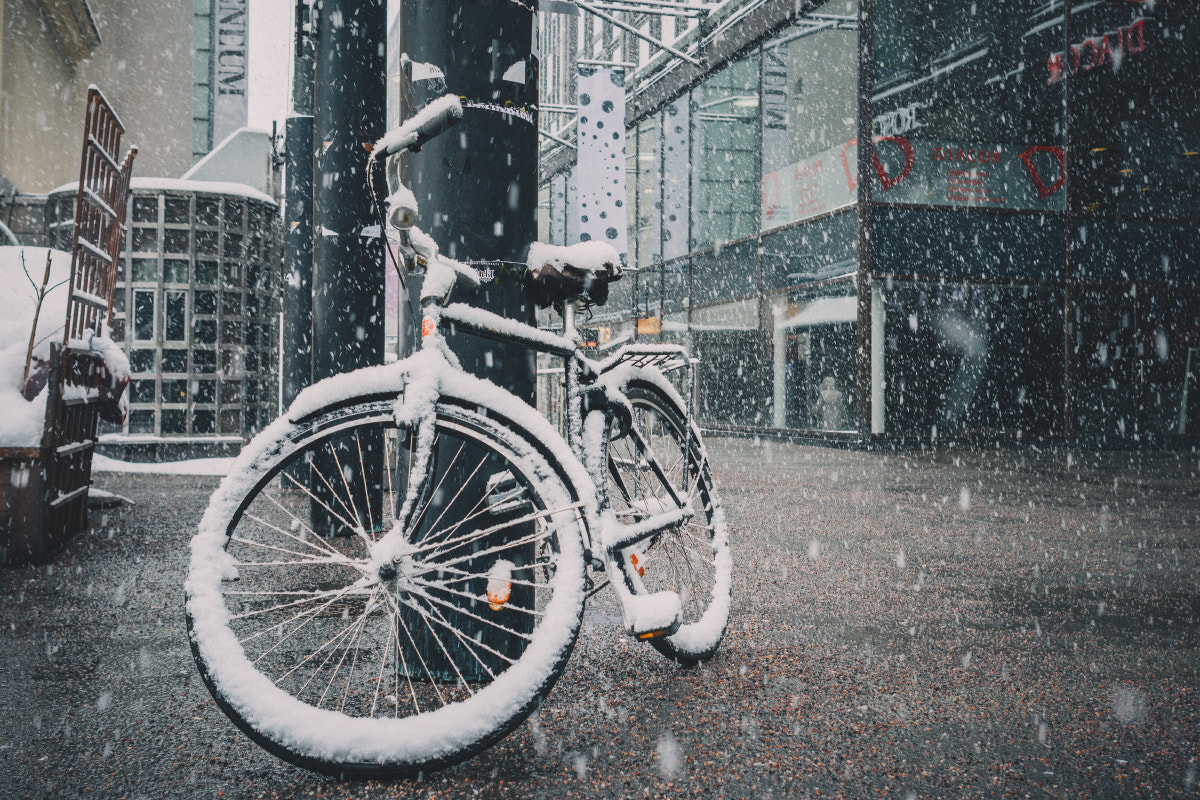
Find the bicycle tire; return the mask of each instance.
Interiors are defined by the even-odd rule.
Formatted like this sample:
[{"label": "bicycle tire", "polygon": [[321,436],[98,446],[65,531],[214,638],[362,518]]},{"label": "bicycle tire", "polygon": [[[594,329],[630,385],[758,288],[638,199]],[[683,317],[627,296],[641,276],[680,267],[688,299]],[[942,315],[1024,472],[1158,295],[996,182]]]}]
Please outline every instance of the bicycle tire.
[{"label": "bicycle tire", "polygon": [[[586,519],[577,476],[546,454],[546,430],[531,431],[480,402],[485,392],[468,392],[473,398],[446,395],[444,386],[432,419],[439,446],[424,472],[406,477],[400,468],[419,470],[420,459],[407,450],[419,425],[397,426],[396,393],[354,397],[309,413],[299,422],[276,421],[251,444],[214,495],[194,540],[185,600],[189,636],[200,673],[221,710],[257,744],[297,766],[336,777],[386,778],[445,768],[490,747],[524,720],[552,688],[573,649],[582,616]],[[324,509],[356,527],[354,535],[328,538],[312,535],[305,523],[305,508],[318,500],[291,472],[342,440],[368,441],[382,436],[389,497],[378,525],[354,519],[365,514],[348,479],[343,502]],[[428,487],[413,530],[421,531],[413,552],[390,579],[371,583],[370,541],[414,485]],[[483,479],[507,472],[502,493]],[[516,542],[496,538],[514,530]]]},{"label": "bicycle tire", "polygon": [[[620,560],[627,586],[640,595],[669,589],[680,594],[683,616],[679,629],[671,635],[648,640],[658,652],[687,667],[711,658],[717,650],[727,626],[731,597],[732,565],[726,523],[699,430],[692,424],[689,434],[681,398],[663,375],[652,368],[626,368],[612,377],[633,408],[633,425],[640,433],[642,442],[613,428],[610,432],[608,497],[611,508],[621,522],[628,524],[679,507],[661,480],[665,477],[690,505],[694,515],[682,524],[667,530],[622,553]],[[651,467],[651,462],[661,465],[661,473]]]}]

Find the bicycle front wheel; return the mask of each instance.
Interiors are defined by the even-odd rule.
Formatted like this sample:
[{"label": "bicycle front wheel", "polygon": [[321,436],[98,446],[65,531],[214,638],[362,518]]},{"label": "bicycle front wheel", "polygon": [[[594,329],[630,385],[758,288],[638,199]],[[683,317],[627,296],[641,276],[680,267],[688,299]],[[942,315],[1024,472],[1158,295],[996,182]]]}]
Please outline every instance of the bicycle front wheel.
[{"label": "bicycle front wheel", "polygon": [[[545,696],[563,669],[575,642],[582,614],[585,519],[576,485],[540,453],[537,438],[480,407],[442,395],[432,417],[407,427],[396,424],[395,395],[356,399],[317,411],[298,423],[271,425],[214,496],[193,543],[186,608],[192,648],[203,679],[222,710],[259,745],[301,767],[336,776],[387,777],[446,767],[484,750],[519,724]],[[381,558],[372,546],[397,524],[407,533],[403,556]],[[325,535],[330,519],[338,535]]]},{"label": "bicycle front wheel", "polygon": [[730,605],[732,564],[725,521],[707,457],[695,425],[688,427],[681,401],[658,372],[633,368],[620,384],[633,409],[633,428],[622,437],[614,427],[609,443],[608,464],[609,475],[608,496],[612,509],[621,523],[632,525],[682,507],[691,509],[692,516],[681,524],[666,529],[620,555],[627,583],[635,592],[648,593],[670,590],[680,594],[683,616],[680,628],[673,635],[649,640],[658,651],[682,664],[692,665],[711,657],[719,646],[727,624]]}]

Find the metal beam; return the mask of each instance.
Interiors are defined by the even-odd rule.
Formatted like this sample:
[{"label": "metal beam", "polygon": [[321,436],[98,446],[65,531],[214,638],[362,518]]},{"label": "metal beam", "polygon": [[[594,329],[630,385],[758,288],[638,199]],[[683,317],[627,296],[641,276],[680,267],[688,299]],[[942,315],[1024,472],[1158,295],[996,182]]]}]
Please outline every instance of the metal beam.
[{"label": "metal beam", "polygon": [[649,43],[687,62],[699,67],[701,63],[691,56],[641,31],[635,27],[619,20],[615,17],[606,13],[593,4],[577,0],[577,4],[582,8],[597,17],[612,24]]}]

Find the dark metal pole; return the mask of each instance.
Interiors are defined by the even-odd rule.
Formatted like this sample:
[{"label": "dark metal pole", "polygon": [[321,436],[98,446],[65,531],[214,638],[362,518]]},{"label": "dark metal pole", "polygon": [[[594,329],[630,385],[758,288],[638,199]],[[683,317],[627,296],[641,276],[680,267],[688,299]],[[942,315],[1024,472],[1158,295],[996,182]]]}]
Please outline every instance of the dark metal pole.
[{"label": "dark metal pole", "polygon": [[[316,6],[317,41],[314,116],[314,137],[313,382],[360,367],[384,363],[384,252],[366,178],[367,149],[385,130],[385,0],[321,0]],[[359,513],[378,522],[383,480],[381,436],[378,441],[363,443],[365,472],[347,465],[359,459],[341,459],[352,492],[371,503]],[[319,531],[340,532],[333,519],[322,519],[320,504],[314,504],[314,521]],[[332,464],[322,468],[326,475],[337,473],[338,468]]]},{"label": "dark metal pole", "polygon": [[300,391],[312,381],[312,216],[313,118],[309,116],[292,116],[286,122],[286,174],[284,218],[284,272],[283,293],[284,303],[281,362],[282,370],[282,400],[285,408],[290,405]]},{"label": "dark metal pole", "polygon": [[[465,99],[462,124],[426,145],[421,153],[406,160],[406,182],[415,193],[422,212],[419,224],[436,239],[443,252],[462,261],[479,262],[486,281],[477,294],[459,299],[528,324],[535,324],[535,310],[521,284],[527,246],[536,239],[538,158],[537,141],[538,58],[533,51],[537,4],[485,0],[404,0],[401,9],[402,50],[416,63],[434,66],[445,78],[417,79],[402,88],[401,111],[405,119],[427,102],[449,91]],[[490,379],[532,403],[535,395],[535,355],[530,352],[459,334],[449,340],[468,371]],[[414,75],[427,75],[433,71],[421,67]]]},{"label": "dark metal pole", "polygon": [[[522,286],[526,251],[537,235],[537,55],[534,52],[537,3],[495,2],[495,0],[404,0],[401,8],[401,50],[414,62],[413,79],[402,87],[401,117],[408,117],[426,102],[449,92],[464,98],[462,123],[405,161],[405,182],[415,193],[421,212],[419,225],[435,239],[446,255],[477,265],[485,282],[476,294],[458,299],[530,325],[536,325],[535,309]],[[535,398],[535,353],[462,334],[449,336],[450,344],[468,371],[487,378],[532,404]],[[485,657],[497,672],[508,665],[485,654],[487,651],[515,656],[524,644],[519,632],[531,630],[532,616],[507,609],[495,612],[496,626],[484,633]],[[466,509],[484,502],[487,481],[504,469],[501,463],[468,474],[469,466],[447,467],[447,478]],[[462,672],[468,680],[486,680],[488,669],[478,653],[460,654]],[[533,526],[509,525],[477,545],[486,554],[494,539],[521,537]],[[531,590],[514,586],[511,607],[532,607]],[[438,663],[443,651],[431,642],[417,640],[427,662]],[[536,560],[533,544],[510,556],[519,564]],[[452,464],[450,444],[439,448],[439,462]],[[489,565],[484,563],[466,567],[481,574]],[[413,531],[414,539],[438,532]],[[473,586],[470,591],[482,593],[486,586]],[[432,511],[425,518],[436,519],[441,515]]]}]

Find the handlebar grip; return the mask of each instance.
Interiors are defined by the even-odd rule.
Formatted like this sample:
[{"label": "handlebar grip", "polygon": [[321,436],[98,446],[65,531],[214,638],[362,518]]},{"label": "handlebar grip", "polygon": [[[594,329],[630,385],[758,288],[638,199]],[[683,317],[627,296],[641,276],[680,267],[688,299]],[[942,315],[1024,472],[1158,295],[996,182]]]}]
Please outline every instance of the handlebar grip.
[{"label": "handlebar grip", "polygon": [[424,108],[398,128],[386,134],[376,142],[373,155],[392,155],[401,151],[417,151],[427,142],[459,122],[462,118],[463,112],[460,99],[451,93],[427,104]]}]

